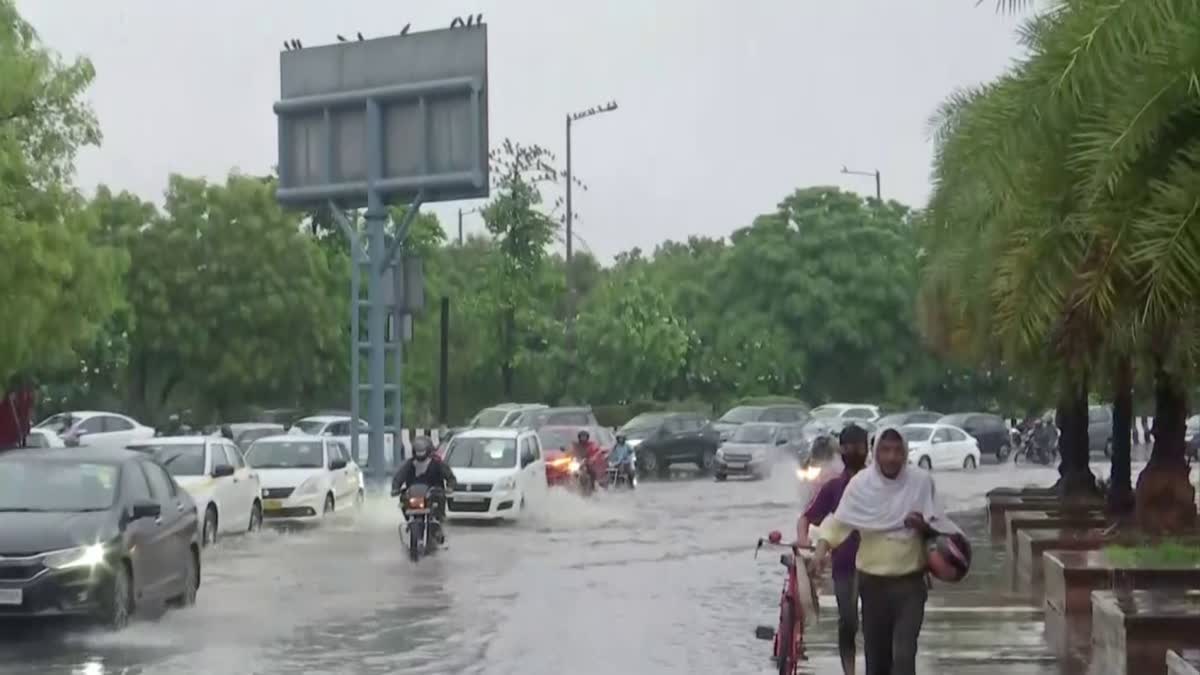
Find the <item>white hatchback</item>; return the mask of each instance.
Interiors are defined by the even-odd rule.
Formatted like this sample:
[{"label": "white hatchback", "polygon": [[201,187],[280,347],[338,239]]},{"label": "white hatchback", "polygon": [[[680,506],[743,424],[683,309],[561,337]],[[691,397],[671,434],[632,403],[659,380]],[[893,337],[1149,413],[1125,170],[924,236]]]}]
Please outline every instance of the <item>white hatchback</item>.
[{"label": "white hatchback", "polygon": [[926,469],[975,469],[980,464],[981,452],[977,441],[964,430],[951,425],[941,424],[912,424],[900,427],[900,433],[904,436],[909,448],[908,462]]},{"label": "white hatchback", "polygon": [[340,441],[327,437],[298,434],[289,434],[262,438],[252,443],[246,453],[246,461],[259,473],[264,517],[270,519],[307,520],[332,515],[336,510],[361,505],[364,495],[362,471],[349,456],[349,450]]},{"label": "white hatchback", "polygon": [[131,450],[152,454],[156,460],[170,472],[178,484],[185,489],[194,500],[201,525],[201,543],[205,546],[215,542],[219,534],[240,533],[260,529],[263,519],[260,479],[256,471],[248,466],[238,448],[228,439],[208,436],[182,436],[178,437],[161,437],[126,446]]},{"label": "white hatchback", "polygon": [[538,437],[532,430],[508,428],[481,428],[464,431],[454,436],[445,450],[444,460],[454,473],[457,481],[453,493],[447,498],[447,518],[463,520],[494,520],[519,518],[526,506],[528,498],[539,499],[547,490],[544,459]]}]

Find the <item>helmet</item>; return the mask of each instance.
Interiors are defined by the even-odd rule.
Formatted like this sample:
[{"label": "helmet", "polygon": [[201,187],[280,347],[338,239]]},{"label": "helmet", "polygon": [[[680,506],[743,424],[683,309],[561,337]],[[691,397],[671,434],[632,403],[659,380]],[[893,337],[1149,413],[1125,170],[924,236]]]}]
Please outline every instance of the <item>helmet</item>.
[{"label": "helmet", "polygon": [[944,582],[954,583],[962,580],[968,573],[971,560],[971,547],[966,538],[960,533],[953,534],[939,534],[933,540],[928,552],[927,570],[935,577]]},{"label": "helmet", "polygon": [[589,432],[585,429],[580,429],[577,435],[577,439],[581,442],[585,442],[589,440],[590,436]]},{"label": "helmet", "polygon": [[615,437],[617,443],[620,444],[625,443],[627,439],[626,440],[626,436],[623,434],[617,434]]},{"label": "helmet", "polygon": [[432,440],[427,436],[419,436],[413,440],[412,446],[413,458],[419,460],[423,460],[427,458],[432,454],[434,447]]},{"label": "helmet", "polygon": [[811,445],[810,456],[813,460],[820,461],[832,460],[836,451],[836,446],[831,435],[823,431],[811,441]]}]

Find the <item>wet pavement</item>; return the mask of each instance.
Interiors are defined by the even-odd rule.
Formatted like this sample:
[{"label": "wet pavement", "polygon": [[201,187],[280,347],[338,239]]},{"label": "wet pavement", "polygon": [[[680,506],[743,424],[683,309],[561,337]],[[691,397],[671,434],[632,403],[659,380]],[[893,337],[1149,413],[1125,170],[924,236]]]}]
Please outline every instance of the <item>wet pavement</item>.
[{"label": "wet pavement", "polygon": [[[588,501],[558,493],[531,507],[531,518],[517,525],[450,527],[448,549],[415,565],[409,562],[397,533],[398,513],[390,500],[370,500],[360,514],[322,527],[225,539],[205,553],[203,581],[196,606],[110,634],[48,623],[31,628],[0,624],[0,675],[70,673],[85,675],[134,674],[414,673],[583,674],[769,673],[770,643],[754,640],[754,626],[774,623],[783,571],[774,555],[753,556],[754,541],[771,529],[792,530],[801,499],[798,482],[782,470],[770,481],[718,483],[695,477],[642,484],[636,493],[609,493]],[[988,543],[983,518],[984,493],[993,486],[1052,483],[1057,472],[1046,468],[985,466],[974,472],[937,472],[939,494],[975,540],[975,564],[968,581],[932,591],[921,643],[920,673],[1028,675],[1059,672],[1043,641],[1041,613],[1008,588],[1001,546]],[[837,673],[833,597],[824,589],[822,619],[809,631],[810,673]]]}]

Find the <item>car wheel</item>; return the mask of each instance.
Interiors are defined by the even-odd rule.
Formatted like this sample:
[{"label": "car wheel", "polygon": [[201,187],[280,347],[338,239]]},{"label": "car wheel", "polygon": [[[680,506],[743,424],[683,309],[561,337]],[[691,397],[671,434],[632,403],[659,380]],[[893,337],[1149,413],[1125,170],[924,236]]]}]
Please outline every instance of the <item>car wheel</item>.
[{"label": "car wheel", "polygon": [[127,626],[133,612],[133,583],[130,569],[127,564],[122,563],[113,576],[107,596],[102,603],[100,619],[106,627],[112,630],[120,630]]},{"label": "car wheel", "polygon": [[726,474],[717,473],[713,476],[717,482],[722,482],[726,481],[727,477]]},{"label": "car wheel", "polygon": [[189,553],[184,587],[181,593],[170,601],[171,606],[179,608],[191,607],[195,604],[199,582],[199,568],[198,553],[190,550]]},{"label": "car wheel", "polygon": [[641,468],[646,474],[657,474],[660,470],[660,463],[658,455],[652,452],[648,452],[643,456],[638,457],[643,461],[640,462]]},{"label": "car wheel", "polygon": [[327,494],[324,502],[322,516],[328,516],[333,514],[335,510],[335,505],[334,498],[332,494]]},{"label": "car wheel", "polygon": [[931,459],[927,456],[922,456],[919,461],[918,464],[919,467],[927,471],[932,469]]},{"label": "car wheel", "polygon": [[975,469],[977,465],[975,457],[972,455],[967,455],[964,460],[963,464],[963,468],[967,470],[971,470]]},{"label": "car wheel", "polygon": [[1001,445],[997,450],[996,454],[998,462],[1003,462],[1007,460],[1011,452],[1010,444],[1006,442]]},{"label": "car wheel", "polygon": [[218,514],[215,506],[209,504],[205,512],[201,535],[201,545],[205,547],[215,544],[218,537]]},{"label": "car wheel", "polygon": [[252,506],[248,528],[248,532],[256,532],[261,529],[263,522],[263,515],[262,506],[260,502],[256,500]]},{"label": "car wheel", "polygon": [[712,472],[715,466],[715,460],[716,454],[714,449],[703,449],[697,461],[697,466],[703,474]]}]

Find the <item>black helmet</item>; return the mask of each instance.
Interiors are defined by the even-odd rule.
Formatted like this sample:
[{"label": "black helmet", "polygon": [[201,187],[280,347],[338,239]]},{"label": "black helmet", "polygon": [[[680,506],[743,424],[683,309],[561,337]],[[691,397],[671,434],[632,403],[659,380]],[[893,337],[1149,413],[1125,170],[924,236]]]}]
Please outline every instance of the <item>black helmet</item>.
[{"label": "black helmet", "polygon": [[412,443],[412,450],[414,459],[423,460],[429,457],[434,452],[434,445],[431,439],[427,436],[422,435],[415,438]]},{"label": "black helmet", "polygon": [[615,437],[616,441],[618,444],[625,443],[627,439],[625,435],[620,433],[618,433]]},{"label": "black helmet", "polygon": [[590,437],[589,432],[585,429],[580,429],[577,435],[577,439],[581,442],[589,441]]}]

